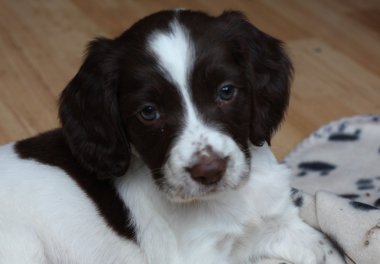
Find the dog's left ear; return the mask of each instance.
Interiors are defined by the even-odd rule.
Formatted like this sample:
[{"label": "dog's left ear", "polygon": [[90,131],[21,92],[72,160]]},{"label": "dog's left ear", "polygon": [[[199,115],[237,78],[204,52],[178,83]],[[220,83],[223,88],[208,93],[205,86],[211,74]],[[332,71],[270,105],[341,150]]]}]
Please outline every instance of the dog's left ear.
[{"label": "dog's left ear", "polygon": [[93,41],[89,44],[87,55],[79,71],[76,75],[66,87],[61,95],[60,102],[59,115],[66,140],[73,154],[81,164],[85,168],[95,176],[102,179],[123,175],[129,166],[130,152],[129,146],[122,127],[118,102],[118,91],[119,73],[117,60],[118,56],[114,40],[100,38]]},{"label": "dog's left ear", "polygon": [[276,130],[283,119],[288,106],[290,91],[290,85],[293,73],[293,67],[287,55],[284,50],[282,42],[264,33],[248,22],[245,16],[238,12],[230,11],[222,14],[220,18],[229,25],[229,30],[228,34],[232,44],[232,48],[235,52],[234,56],[238,63],[244,68],[247,81],[250,89],[252,104],[251,108],[250,131],[250,140],[255,145],[262,145],[266,140],[269,144],[273,133]]}]

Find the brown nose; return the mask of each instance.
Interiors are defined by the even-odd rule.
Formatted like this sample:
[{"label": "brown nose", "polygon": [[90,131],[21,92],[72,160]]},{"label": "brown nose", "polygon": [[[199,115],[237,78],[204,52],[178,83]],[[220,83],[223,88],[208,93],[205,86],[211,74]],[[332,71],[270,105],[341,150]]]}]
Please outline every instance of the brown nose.
[{"label": "brown nose", "polygon": [[210,154],[206,156],[202,156],[199,160],[193,167],[189,168],[190,174],[193,180],[200,183],[204,185],[209,185],[217,183],[221,179],[225,172],[228,158],[222,158],[217,155],[213,153],[208,153]]}]

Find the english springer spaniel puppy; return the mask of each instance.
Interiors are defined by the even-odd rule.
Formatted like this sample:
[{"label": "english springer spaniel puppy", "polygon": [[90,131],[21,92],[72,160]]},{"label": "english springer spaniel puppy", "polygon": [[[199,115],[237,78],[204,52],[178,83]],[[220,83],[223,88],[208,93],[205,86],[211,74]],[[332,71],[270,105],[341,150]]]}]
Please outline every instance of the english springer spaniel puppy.
[{"label": "english springer spaniel puppy", "polygon": [[79,71],[63,91],[60,100],[59,115],[62,127],[35,137],[2,146],[0,150],[0,264],[86,263],[91,264],[231,264],[254,263],[266,258],[279,258],[295,264],[344,263],[343,259],[324,237],[301,220],[291,200],[287,168],[277,163],[268,146],[272,135],[283,118],[288,102],[292,67],[280,41],[264,33],[249,23],[241,13],[231,11],[214,18],[202,12],[175,10],[156,13],[140,20],[116,39],[98,38],[90,43],[87,55]]}]

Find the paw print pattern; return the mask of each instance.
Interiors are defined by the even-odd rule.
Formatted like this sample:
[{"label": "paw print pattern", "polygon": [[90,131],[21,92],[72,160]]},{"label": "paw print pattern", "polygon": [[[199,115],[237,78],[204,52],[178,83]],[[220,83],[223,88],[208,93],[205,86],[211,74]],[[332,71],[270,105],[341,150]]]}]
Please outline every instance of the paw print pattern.
[{"label": "paw print pattern", "polygon": [[[293,154],[288,156],[286,161],[290,166],[295,176],[293,186],[301,186],[311,193],[322,189],[333,192],[344,198],[365,203],[380,209],[380,144],[377,137],[380,126],[380,115],[369,115],[346,118],[332,122],[322,127],[313,133],[305,142],[301,144]],[[293,203],[297,206],[302,206],[302,197],[293,194]],[[341,184],[329,187],[329,181],[332,176],[335,183],[341,182]],[[324,143],[324,150],[319,153],[320,149],[314,147]],[[358,161],[355,156],[361,157],[362,161]],[[329,155],[325,155],[325,151],[329,151]],[[307,153],[312,153],[312,155],[303,155]],[[338,181],[341,177],[342,181]]]},{"label": "paw print pattern", "polygon": [[332,141],[355,141],[359,140],[359,135],[360,137],[361,130],[356,130],[353,134],[347,133],[335,133],[329,136],[329,140]]},{"label": "paw print pattern", "polygon": [[[356,193],[347,193],[338,195],[341,197],[353,200],[361,200],[359,199],[365,197],[367,201],[366,203],[372,204],[372,202],[374,207],[380,208],[380,198],[376,197],[376,192],[380,192],[380,176],[375,177],[371,178],[366,178],[358,179],[355,183],[356,188],[358,192]],[[368,199],[373,199],[372,201],[368,201]]]},{"label": "paw print pattern", "polygon": [[360,198],[360,195],[358,194],[351,193],[347,194],[343,194],[339,195],[340,197],[353,200]]},{"label": "paw print pattern", "polygon": [[300,172],[298,174],[299,177],[305,176],[309,173],[316,173],[320,175],[321,176],[327,176],[330,172],[336,168],[336,166],[326,162],[316,161],[312,161],[310,162],[303,162],[298,165],[298,167],[300,170]]},{"label": "paw print pattern", "polygon": [[374,206],[378,208],[380,208],[380,198],[378,199],[374,202]]},{"label": "paw print pattern", "polygon": [[346,131],[346,123],[342,123],[339,127],[338,132],[334,133],[331,134],[328,139],[330,141],[344,141],[342,142],[351,141],[356,141],[360,139],[361,130],[360,129],[356,129],[354,132],[350,132],[352,133]]},{"label": "paw print pattern", "polygon": [[293,204],[297,207],[302,207],[303,205],[304,199],[301,191],[298,190],[294,188],[292,188],[291,193],[291,198],[293,202]]},{"label": "paw print pattern", "polygon": [[375,189],[374,180],[369,178],[367,179],[361,179],[357,180],[356,185],[358,190],[371,190]]},{"label": "paw print pattern", "polygon": [[363,203],[355,201],[351,201],[350,204],[353,208],[363,211],[379,210],[379,208]]}]

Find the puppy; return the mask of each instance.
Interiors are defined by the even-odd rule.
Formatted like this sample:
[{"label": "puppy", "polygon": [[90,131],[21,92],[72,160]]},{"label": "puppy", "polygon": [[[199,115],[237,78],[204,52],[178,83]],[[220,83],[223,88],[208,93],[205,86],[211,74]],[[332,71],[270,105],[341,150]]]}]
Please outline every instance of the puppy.
[{"label": "puppy", "polygon": [[93,263],[206,264],[254,263],[266,258],[279,258],[297,264],[344,263],[342,258],[319,233],[307,225],[299,218],[297,208],[291,203],[287,169],[277,163],[268,146],[272,135],[283,118],[288,102],[292,66],[282,47],[282,43],[251,25],[241,13],[231,11],[214,18],[200,12],[178,10],[159,12],[140,20],[120,36],[114,39],[99,38],[90,43],[87,55],[79,71],[63,91],[60,99],[59,116],[63,127],[37,136],[3,146],[0,150],[0,263],[39,263]]}]

